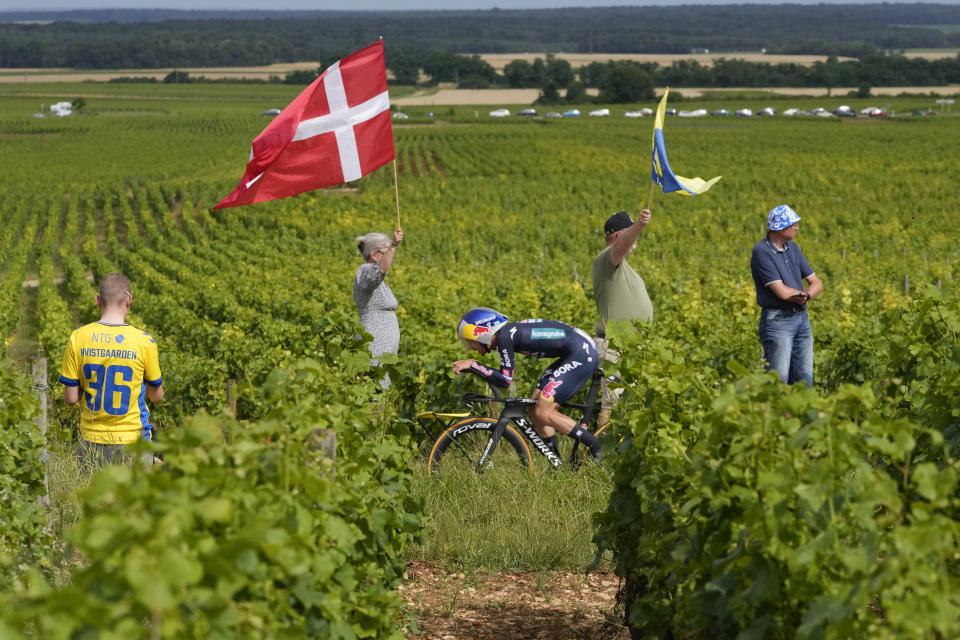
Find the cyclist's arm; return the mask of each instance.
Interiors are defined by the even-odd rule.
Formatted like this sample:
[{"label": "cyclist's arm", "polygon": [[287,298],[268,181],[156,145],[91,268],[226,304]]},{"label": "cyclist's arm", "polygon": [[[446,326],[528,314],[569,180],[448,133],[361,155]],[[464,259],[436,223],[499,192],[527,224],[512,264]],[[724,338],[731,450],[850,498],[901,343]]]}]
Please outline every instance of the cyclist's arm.
[{"label": "cyclist's arm", "polygon": [[465,371],[476,374],[492,385],[503,388],[509,387],[512,380],[501,372],[481,364],[472,359],[456,361],[453,365],[453,372],[458,375]]}]

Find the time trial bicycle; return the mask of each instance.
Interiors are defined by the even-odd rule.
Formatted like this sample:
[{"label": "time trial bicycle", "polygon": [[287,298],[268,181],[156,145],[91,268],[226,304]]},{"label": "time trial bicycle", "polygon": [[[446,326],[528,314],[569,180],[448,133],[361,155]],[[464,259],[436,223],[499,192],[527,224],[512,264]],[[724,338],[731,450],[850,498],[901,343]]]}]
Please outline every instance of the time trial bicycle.
[{"label": "time trial bicycle", "polygon": [[[464,413],[420,412],[416,417],[421,428],[433,442],[428,455],[428,468],[430,473],[466,467],[481,472],[492,468],[533,467],[533,452],[543,456],[553,468],[558,469],[568,464],[576,469],[590,452],[577,441],[573,441],[567,462],[555,453],[537,433],[526,411],[538,401],[525,397],[504,397],[498,388],[491,387],[492,395],[465,393],[462,401],[475,412],[481,403],[503,404],[498,419]],[[564,402],[561,407],[579,411],[578,425],[599,437],[610,428],[609,420],[600,426],[596,425],[603,369],[599,368],[593,373],[584,403]],[[617,376],[610,376],[607,380],[619,382]],[[564,437],[558,437],[560,443],[571,439]]]}]

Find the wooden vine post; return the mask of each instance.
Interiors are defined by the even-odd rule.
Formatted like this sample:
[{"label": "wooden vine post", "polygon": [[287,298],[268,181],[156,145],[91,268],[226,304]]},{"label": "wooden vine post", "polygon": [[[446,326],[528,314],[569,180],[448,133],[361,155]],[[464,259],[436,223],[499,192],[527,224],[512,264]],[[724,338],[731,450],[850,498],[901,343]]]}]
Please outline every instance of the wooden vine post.
[{"label": "wooden vine post", "polygon": [[48,407],[47,362],[46,357],[41,357],[31,363],[31,372],[34,391],[38,394],[40,401],[40,414],[36,421],[44,441],[40,456],[40,460],[44,467],[44,479],[45,495],[39,500],[43,506],[49,508],[51,504],[50,497],[49,466],[49,453],[46,442],[48,429]]}]

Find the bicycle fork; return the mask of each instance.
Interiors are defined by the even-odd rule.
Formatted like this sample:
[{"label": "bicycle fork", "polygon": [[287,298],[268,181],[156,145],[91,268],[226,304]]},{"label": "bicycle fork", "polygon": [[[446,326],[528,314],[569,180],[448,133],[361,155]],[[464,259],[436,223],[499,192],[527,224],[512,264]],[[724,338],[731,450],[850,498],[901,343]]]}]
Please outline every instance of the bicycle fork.
[{"label": "bicycle fork", "polygon": [[477,463],[477,472],[482,473],[486,464],[499,444],[500,439],[508,421],[508,418],[501,416],[496,425],[489,439],[486,447],[479,459]]}]

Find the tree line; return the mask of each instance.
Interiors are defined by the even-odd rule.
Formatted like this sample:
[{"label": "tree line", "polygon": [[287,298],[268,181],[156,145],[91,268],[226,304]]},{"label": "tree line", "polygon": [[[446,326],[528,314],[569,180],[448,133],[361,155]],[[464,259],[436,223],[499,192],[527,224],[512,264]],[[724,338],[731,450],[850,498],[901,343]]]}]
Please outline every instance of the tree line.
[{"label": "tree line", "polygon": [[[392,85],[435,85],[439,83],[454,83],[460,88],[533,88],[540,89],[539,104],[571,103],[580,104],[594,100],[607,104],[621,104],[653,99],[655,86],[713,88],[736,87],[856,87],[861,94],[868,95],[870,88],[885,86],[934,86],[960,83],[960,56],[935,60],[892,55],[873,54],[860,60],[838,61],[834,56],[807,66],[791,63],[771,63],[721,58],[708,67],[695,60],[677,60],[668,65],[623,60],[592,63],[575,68],[567,61],[551,55],[533,60],[517,59],[506,64],[501,74],[478,55],[466,56],[445,52],[433,52],[421,63],[411,56],[397,56],[389,66]],[[319,67],[314,70],[299,70],[288,73],[285,77],[273,76],[271,81],[297,85],[308,85],[325,70]],[[211,80],[176,70],[163,77],[163,83],[216,82],[263,82],[262,80],[230,79]],[[110,82],[157,82],[153,77],[116,77]],[[587,89],[597,89],[597,98],[588,96]]]},{"label": "tree line", "polygon": [[[677,60],[666,66],[654,62],[620,61],[594,62],[574,69],[569,62],[550,55],[530,61],[519,59],[509,62],[500,74],[478,56],[464,56],[439,51],[427,57],[421,69],[430,77],[429,83],[454,82],[461,88],[487,88],[491,87],[536,88],[541,90],[540,103],[570,102],[579,103],[588,101],[586,89],[598,89],[597,101],[604,103],[627,103],[653,98],[655,86],[688,87],[856,87],[861,90],[883,86],[930,86],[960,84],[960,56],[931,60],[894,55],[872,54],[861,59],[840,61],[834,56],[807,66],[791,63],[752,62],[734,58],[719,58],[709,67],[694,60]],[[420,67],[412,57],[398,57],[391,68],[395,84],[417,84]]]},{"label": "tree line", "polygon": [[383,36],[387,43],[388,56],[409,56],[422,63],[431,52],[472,53],[568,52],[591,53],[687,53],[705,48],[715,52],[760,51],[787,54],[810,54],[861,57],[882,51],[921,48],[960,47],[960,32],[950,26],[960,24],[960,6],[928,4],[815,5],[705,5],[469,11],[333,12],[114,10],[54,12],[0,12],[0,67],[137,68],[262,65],[280,62],[314,61],[331,62]]}]

